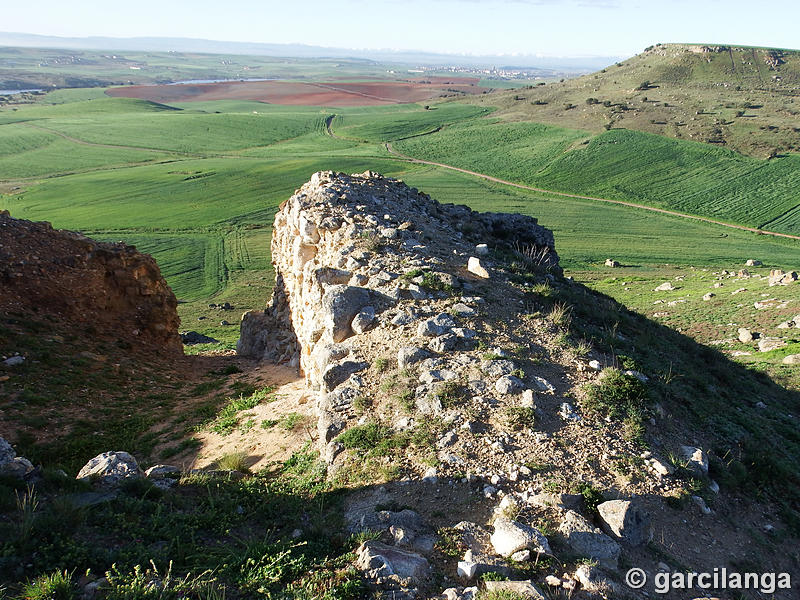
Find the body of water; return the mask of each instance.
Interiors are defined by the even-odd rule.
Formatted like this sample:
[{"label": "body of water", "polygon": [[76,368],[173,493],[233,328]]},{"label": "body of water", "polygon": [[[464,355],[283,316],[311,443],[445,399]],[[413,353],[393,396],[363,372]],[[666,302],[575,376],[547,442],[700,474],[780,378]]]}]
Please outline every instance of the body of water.
[{"label": "body of water", "polygon": [[0,95],[11,95],[23,93],[28,92],[39,92],[43,90],[41,89],[32,89],[10,90],[4,90],[0,89]]},{"label": "body of water", "polygon": [[277,80],[277,78],[250,78],[246,79],[199,79],[179,81],[170,83],[167,85],[201,84],[217,83],[228,82],[249,82],[270,81]]}]

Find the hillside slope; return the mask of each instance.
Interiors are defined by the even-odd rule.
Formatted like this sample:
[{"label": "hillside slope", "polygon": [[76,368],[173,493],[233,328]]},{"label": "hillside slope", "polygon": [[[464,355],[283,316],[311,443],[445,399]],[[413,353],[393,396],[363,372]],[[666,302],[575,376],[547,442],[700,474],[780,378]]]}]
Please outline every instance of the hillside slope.
[{"label": "hillside slope", "polygon": [[606,128],[623,128],[722,145],[747,155],[767,157],[786,152],[800,152],[800,51],[732,46],[717,46],[674,44],[658,44],[631,58],[595,73],[557,83],[495,94],[472,101],[499,106],[504,117],[510,120],[531,120],[598,132]]}]

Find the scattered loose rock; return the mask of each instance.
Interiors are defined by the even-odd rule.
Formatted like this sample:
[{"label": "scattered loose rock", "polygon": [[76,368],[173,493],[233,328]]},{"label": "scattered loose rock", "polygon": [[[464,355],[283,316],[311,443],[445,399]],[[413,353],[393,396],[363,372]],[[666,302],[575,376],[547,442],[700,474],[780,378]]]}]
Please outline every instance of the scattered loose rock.
[{"label": "scattered loose rock", "polygon": [[133,479],[145,477],[133,456],[126,452],[120,451],[104,452],[90,460],[79,472],[76,478],[84,481],[95,482],[104,487],[115,487],[126,479]]},{"label": "scattered loose rock", "polygon": [[648,542],[652,539],[652,528],[650,516],[639,507],[626,500],[613,500],[600,503],[597,508],[601,521],[601,525],[604,531],[619,541],[623,541],[633,546],[638,546]]}]

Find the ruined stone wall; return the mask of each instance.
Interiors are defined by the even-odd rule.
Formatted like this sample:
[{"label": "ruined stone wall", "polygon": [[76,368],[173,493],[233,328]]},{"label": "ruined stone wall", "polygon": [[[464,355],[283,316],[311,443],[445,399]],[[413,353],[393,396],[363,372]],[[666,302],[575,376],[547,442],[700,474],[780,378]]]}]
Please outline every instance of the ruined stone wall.
[{"label": "ruined stone wall", "polygon": [[34,313],[40,317],[47,315],[57,318],[58,325],[73,327],[77,333],[92,332],[96,338],[122,339],[135,348],[146,345],[149,350],[161,350],[172,353],[183,353],[178,330],[177,301],[152,257],[138,252],[133,246],[98,242],[74,232],[55,230],[48,223],[17,220],[4,211],[0,215],[0,311],[19,314]]},{"label": "ruined stone wall", "polygon": [[477,213],[465,206],[443,205],[398,181],[369,172],[351,176],[330,172],[317,173],[281,206],[275,218],[271,251],[276,273],[276,289],[267,309],[243,315],[238,352],[243,355],[291,364],[300,368],[310,389],[319,390],[320,438],[324,446],[343,425],[347,408],[355,392],[343,383],[365,369],[381,352],[403,343],[396,325],[403,320],[396,308],[401,305],[436,301],[473,280],[484,281],[493,277],[489,252],[510,254],[543,271],[559,271],[552,233],[530,217],[515,214]]}]

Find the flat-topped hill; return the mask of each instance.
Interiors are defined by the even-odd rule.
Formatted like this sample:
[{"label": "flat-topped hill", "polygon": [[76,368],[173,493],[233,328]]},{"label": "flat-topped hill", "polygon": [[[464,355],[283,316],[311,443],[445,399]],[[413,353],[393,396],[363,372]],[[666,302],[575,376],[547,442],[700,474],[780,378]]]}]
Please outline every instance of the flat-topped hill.
[{"label": "flat-topped hill", "polygon": [[796,119],[800,111],[800,51],[792,50],[704,44],[658,44],[631,58],[594,73],[569,80],[491,95],[478,101],[500,106],[504,115],[513,120],[533,120],[600,132],[604,128],[625,128],[726,146],[744,154],[763,157],[800,150],[800,127]]}]

